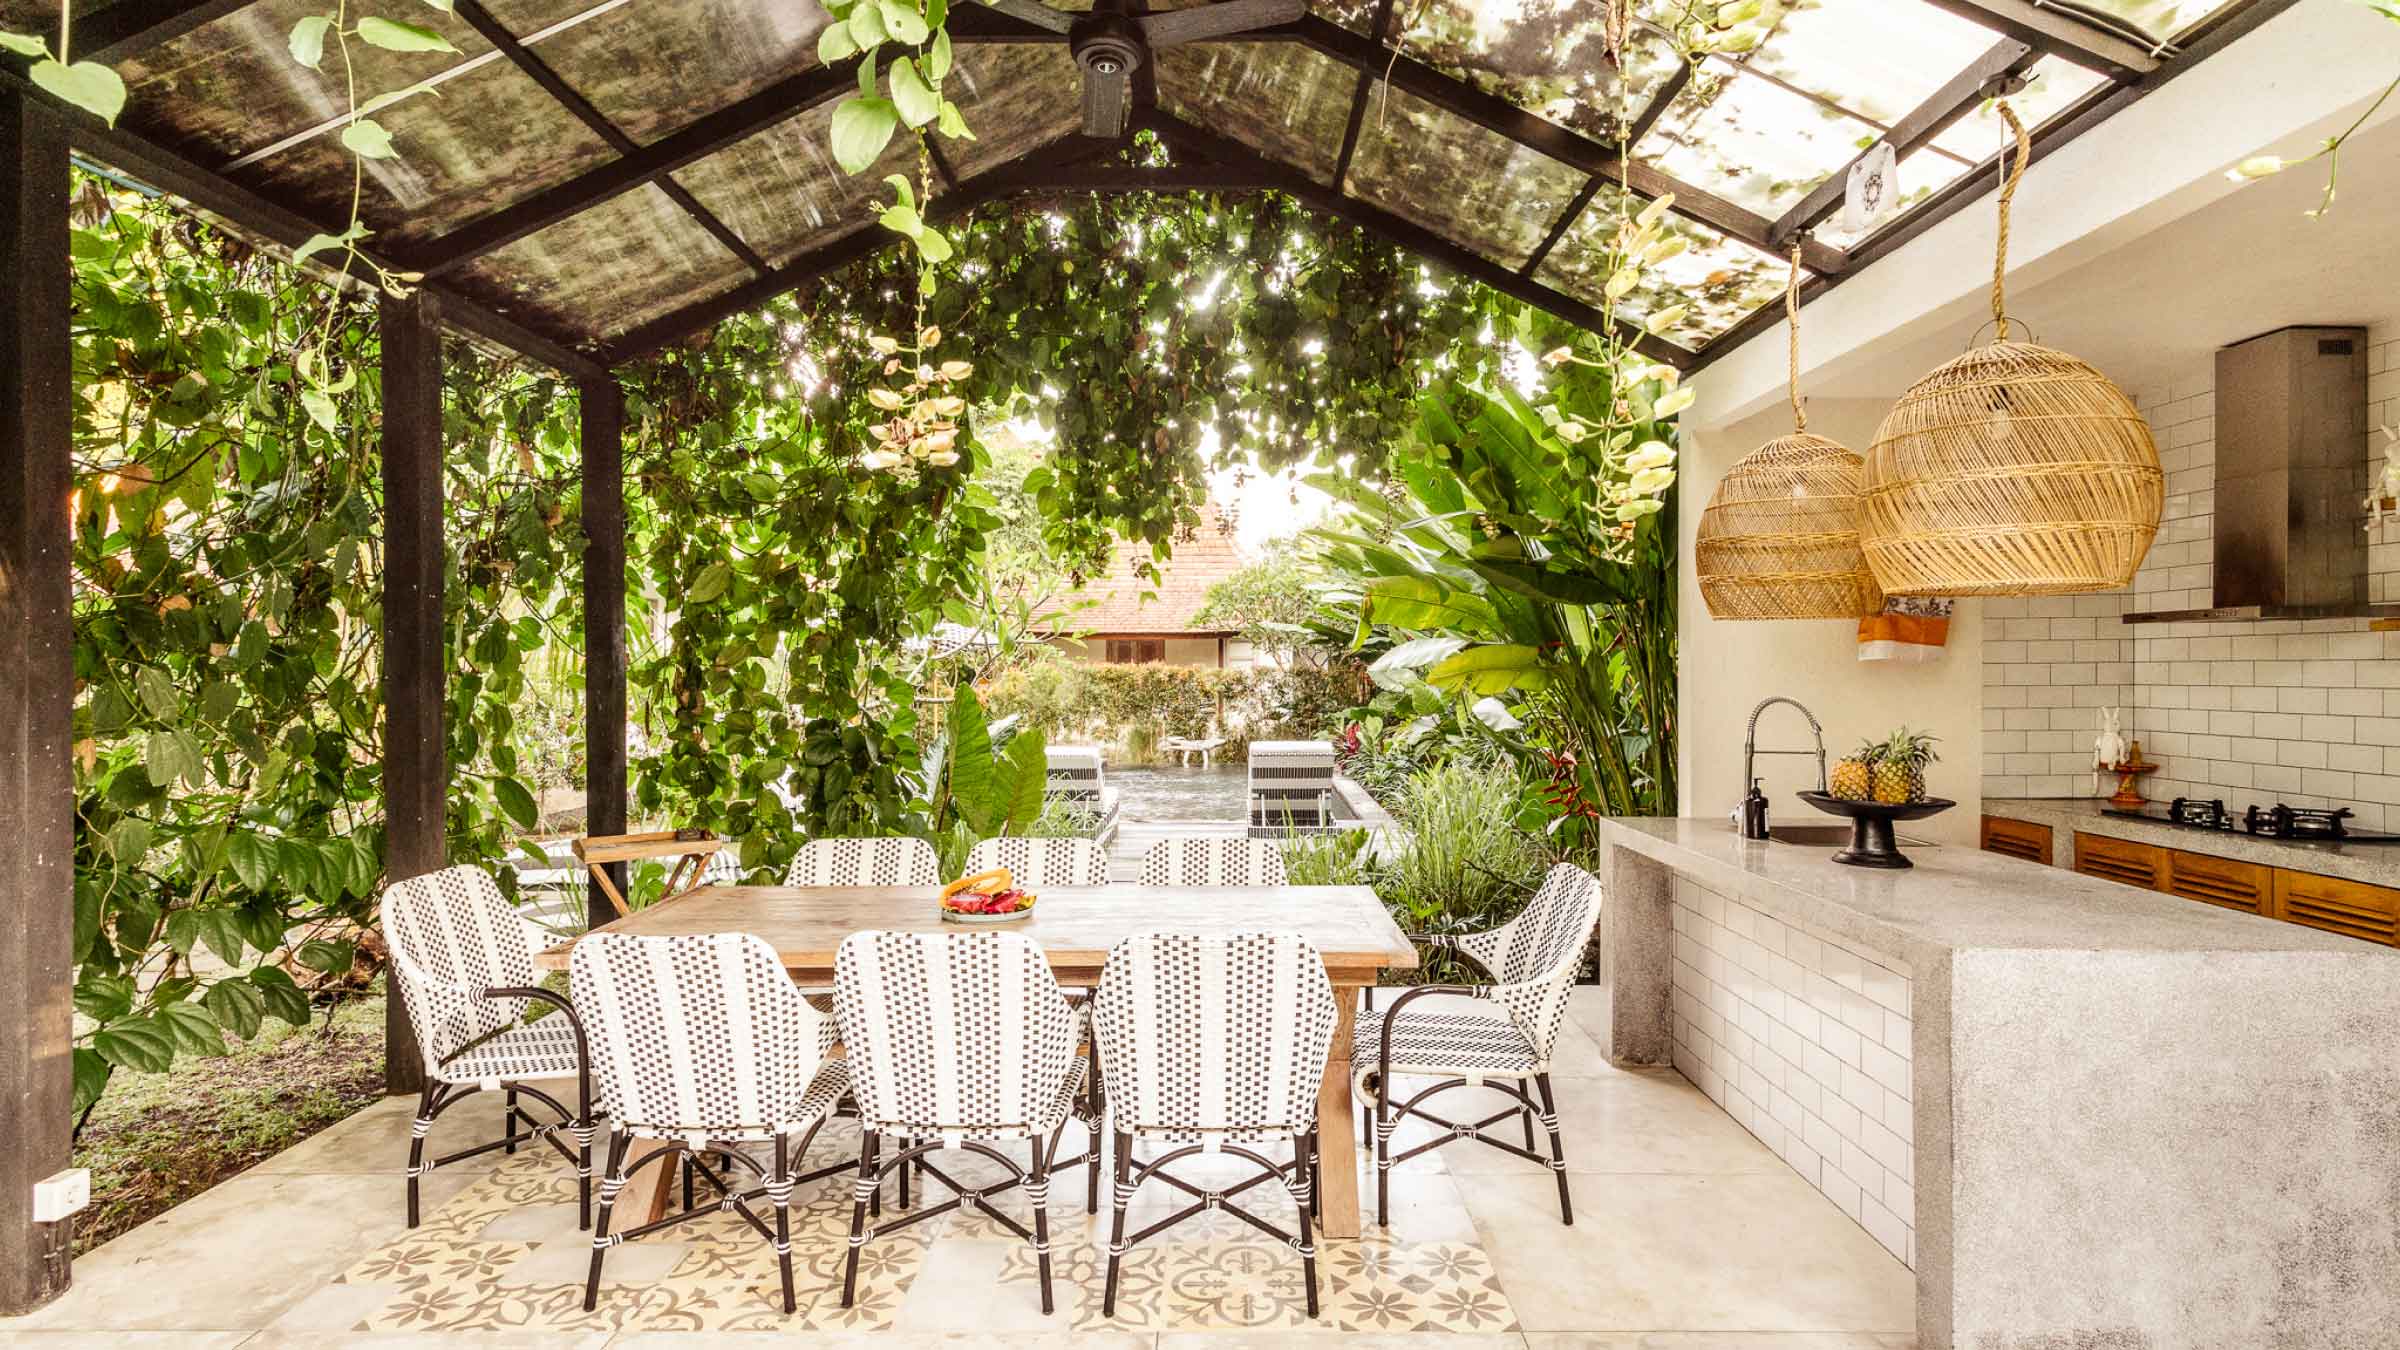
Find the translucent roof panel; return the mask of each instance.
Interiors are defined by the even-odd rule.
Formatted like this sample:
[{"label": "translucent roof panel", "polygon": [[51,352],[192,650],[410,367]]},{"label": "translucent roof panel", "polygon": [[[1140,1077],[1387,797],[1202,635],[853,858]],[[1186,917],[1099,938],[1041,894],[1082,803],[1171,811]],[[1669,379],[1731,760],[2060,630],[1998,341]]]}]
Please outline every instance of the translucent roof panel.
[{"label": "translucent roof panel", "polygon": [[751,275],[742,264],[655,185],[646,185],[516,242],[467,266],[460,274],[501,311],[568,342],[613,337],[651,319],[725,291]]},{"label": "translucent roof panel", "polygon": [[[646,143],[679,129],[706,113],[751,94],[781,78],[817,67],[816,38],[830,20],[816,0],[637,0],[605,9],[535,44],[535,51],[566,81],[634,140]],[[522,39],[547,24],[554,0],[488,0],[492,15]],[[688,78],[705,70],[706,79]]]},{"label": "translucent roof panel", "polygon": [[[2103,76],[2054,57],[2045,57],[2027,71],[2028,86],[2007,100],[2030,133],[2105,84]],[[1993,156],[2012,141],[2007,128],[1988,103],[1980,106],[1934,138],[1933,145],[1978,163]]]},{"label": "translucent roof panel", "polygon": [[1918,0],[1823,0],[1817,7],[1791,9],[1768,37],[1742,59],[1746,67],[1832,102],[1853,115],[1889,127],[2000,40],[1992,30]]},{"label": "translucent roof panel", "polygon": [[1510,267],[1527,259],[1586,180],[1588,175],[1407,93],[1378,82],[1371,90],[1346,189],[1353,195]]},{"label": "translucent roof panel", "polygon": [[1774,219],[1816,186],[1842,169],[1880,135],[1876,128],[1762,78],[1712,63],[1698,73],[1661,122],[1637,149],[1637,155],[1674,177]]},{"label": "translucent roof panel", "polygon": [[2088,9],[2110,16],[2156,39],[2170,39],[2218,11],[2231,7],[2233,0],[2081,0]]},{"label": "translucent roof panel", "polygon": [[833,105],[828,103],[758,134],[676,172],[674,179],[774,265],[863,228],[877,228],[875,218],[890,194],[884,177],[894,172],[917,178],[914,137],[898,137],[868,174],[843,174],[830,153],[829,134]]},{"label": "translucent roof panel", "polygon": [[1158,52],[1157,83],[1161,108],[1192,123],[1241,140],[1273,159],[1294,166],[1320,182],[1332,182],[1358,81],[1355,70],[1295,43],[1199,43]]},{"label": "translucent roof panel", "polygon": [[[1696,349],[1781,295],[1789,276],[1788,262],[1720,234],[1708,226],[1669,214],[1664,218],[1666,231],[1685,240],[1686,251],[1645,272],[1640,282],[1614,308],[1618,318],[1640,323],[1664,306],[1686,304],[1688,312],[1660,336],[1681,348]],[[1570,227],[1534,274],[1534,279],[1600,309],[1612,259],[1606,248],[1623,219],[1638,212],[1644,203],[1605,185]]]},{"label": "translucent roof panel", "polygon": [[[432,93],[420,94],[377,111],[374,119],[391,133],[397,157],[366,161],[359,212],[385,246],[419,244],[613,158],[613,150],[536,82],[504,59],[480,65]],[[293,204],[320,220],[348,219],[354,162],[333,128],[227,175],[256,189],[294,198]]]},{"label": "translucent roof panel", "polygon": [[[1604,28],[1607,6],[1586,0],[1396,0],[1387,41],[1409,56],[1549,120],[1603,140],[1614,139],[1672,74],[1680,60],[1671,45],[1647,28],[1635,28],[1620,71],[1605,51]],[[1648,18],[1664,17],[1685,7],[1683,0],[1637,0],[1636,9]]]},{"label": "translucent roof panel", "polygon": [[936,140],[941,152],[961,177],[976,175],[1081,129],[1081,75],[1065,43],[966,44],[957,48],[954,67],[945,84],[944,94],[958,105],[976,140]]}]

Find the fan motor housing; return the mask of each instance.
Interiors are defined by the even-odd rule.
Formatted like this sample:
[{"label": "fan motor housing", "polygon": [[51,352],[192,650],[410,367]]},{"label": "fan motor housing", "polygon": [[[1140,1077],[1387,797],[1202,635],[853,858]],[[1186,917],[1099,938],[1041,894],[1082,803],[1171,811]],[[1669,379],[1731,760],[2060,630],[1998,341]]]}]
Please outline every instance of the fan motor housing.
[{"label": "fan motor housing", "polygon": [[1140,28],[1134,20],[1122,14],[1094,14],[1075,25],[1070,35],[1070,49],[1079,68],[1099,74],[1114,76],[1130,74],[1146,61],[1146,45]]}]

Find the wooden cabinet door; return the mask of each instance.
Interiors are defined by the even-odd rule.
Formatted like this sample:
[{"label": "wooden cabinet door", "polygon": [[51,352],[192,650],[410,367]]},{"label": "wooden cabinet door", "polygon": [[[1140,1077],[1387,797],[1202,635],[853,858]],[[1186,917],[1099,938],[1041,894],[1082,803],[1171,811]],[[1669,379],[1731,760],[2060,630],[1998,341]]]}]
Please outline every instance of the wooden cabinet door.
[{"label": "wooden cabinet door", "polygon": [[2053,832],[2050,826],[1989,815],[1982,817],[1981,849],[2046,865],[2052,862]]},{"label": "wooden cabinet door", "polygon": [[2177,850],[2169,854],[2166,890],[2178,896],[2256,914],[2271,914],[2274,901],[2273,867]]},{"label": "wooden cabinet door", "polygon": [[2274,918],[2384,944],[2393,944],[2400,936],[2400,891],[2353,881],[2279,869],[2275,873]]},{"label": "wooden cabinet door", "polygon": [[2150,889],[2163,889],[2167,874],[2166,850],[2159,847],[2078,831],[2075,836],[2075,871],[2085,874]]}]

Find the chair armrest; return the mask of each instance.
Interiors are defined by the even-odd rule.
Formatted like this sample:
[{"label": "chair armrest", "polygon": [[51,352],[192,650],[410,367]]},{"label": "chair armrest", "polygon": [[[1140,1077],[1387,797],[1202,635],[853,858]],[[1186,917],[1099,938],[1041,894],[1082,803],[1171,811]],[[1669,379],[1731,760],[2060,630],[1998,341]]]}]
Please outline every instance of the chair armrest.
[{"label": "chair armrest", "polygon": [[1393,1030],[1403,1009],[1413,1000],[1430,995],[1441,994],[1479,998],[1488,997],[1488,986],[1421,985],[1411,987],[1394,1000],[1383,1015],[1377,1059],[1379,1077],[1384,1082],[1389,1082]]},{"label": "chair armrest", "polygon": [[1419,944],[1436,951],[1446,951],[1487,976],[1494,974],[1483,962],[1461,944],[1462,935],[1430,933],[1404,933],[1404,937],[1414,944]]},{"label": "chair armrest", "polygon": [[545,1003],[555,1007],[568,1023],[576,1045],[579,1065],[579,1084],[583,1098],[582,1113],[587,1121],[591,1114],[589,1105],[591,1062],[587,1034],[578,1014],[567,998],[553,990],[537,986],[520,987],[494,987],[483,990],[481,996],[486,999],[514,998]]}]

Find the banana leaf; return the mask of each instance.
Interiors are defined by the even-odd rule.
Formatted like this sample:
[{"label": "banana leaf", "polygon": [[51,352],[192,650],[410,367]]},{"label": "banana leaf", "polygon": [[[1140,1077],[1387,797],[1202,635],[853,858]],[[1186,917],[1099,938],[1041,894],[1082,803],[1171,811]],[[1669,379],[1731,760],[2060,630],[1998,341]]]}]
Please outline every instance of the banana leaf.
[{"label": "banana leaf", "polygon": [[1487,644],[1467,649],[1435,665],[1426,675],[1427,683],[1449,692],[1481,696],[1516,691],[1534,691],[1548,686],[1553,674],[1541,661],[1538,649],[1525,644]]},{"label": "banana leaf", "polygon": [[1491,635],[1501,630],[1492,603],[1440,580],[1421,576],[1386,576],[1377,578],[1369,585],[1366,613],[1375,624],[1414,630],[1459,630],[1471,635]]}]

